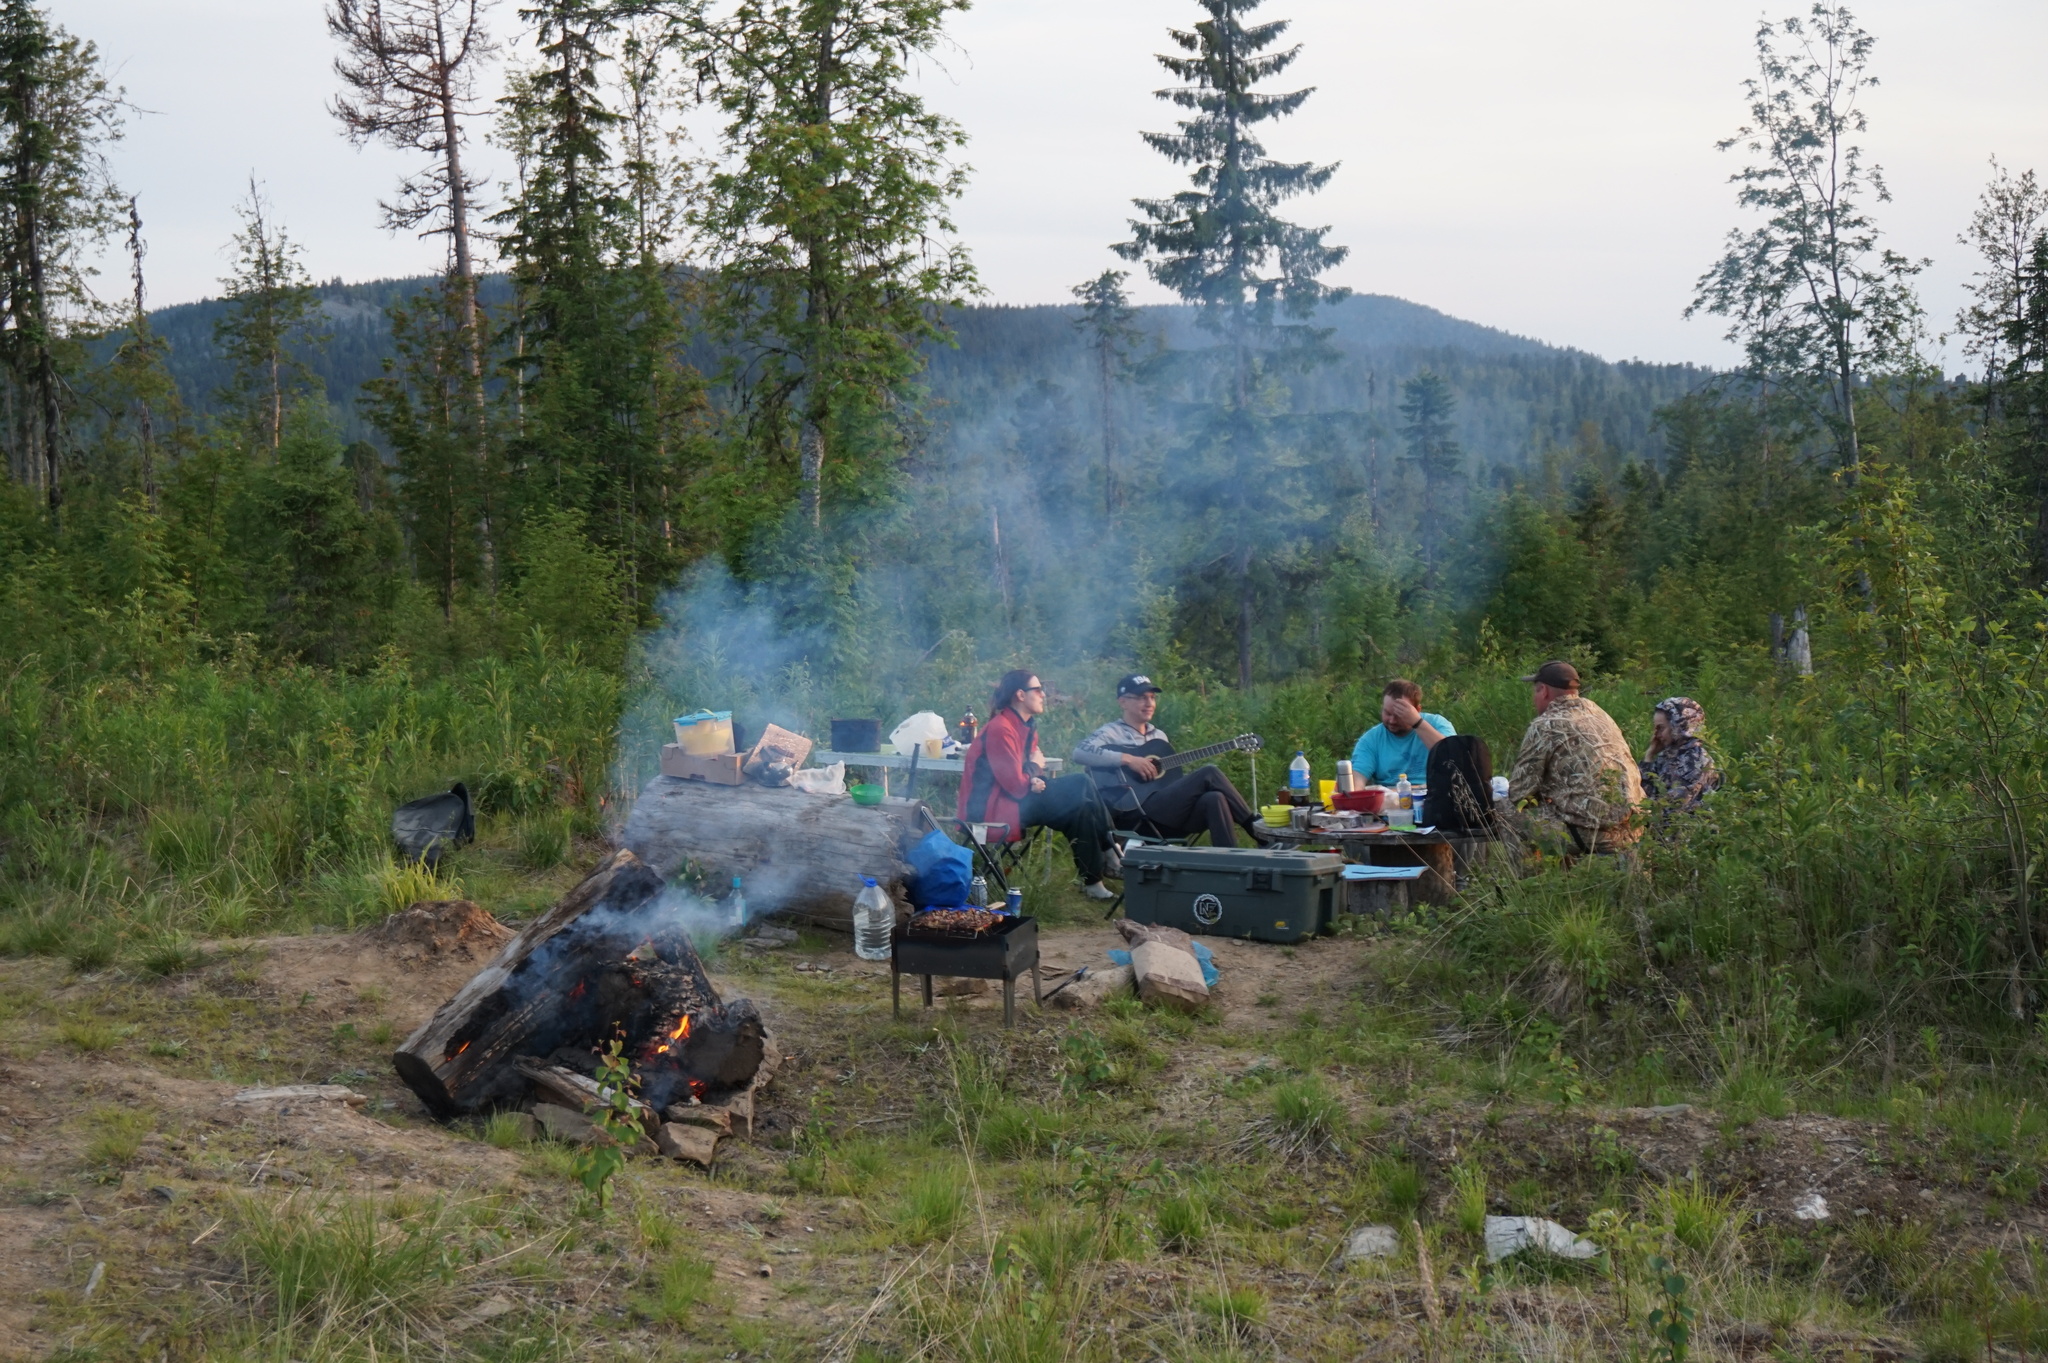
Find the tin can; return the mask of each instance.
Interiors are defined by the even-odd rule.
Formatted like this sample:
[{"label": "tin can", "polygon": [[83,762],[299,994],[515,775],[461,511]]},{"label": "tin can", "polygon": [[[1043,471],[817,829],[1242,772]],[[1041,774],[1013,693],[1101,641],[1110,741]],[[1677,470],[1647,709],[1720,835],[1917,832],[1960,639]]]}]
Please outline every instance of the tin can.
[{"label": "tin can", "polygon": [[1020,915],[1023,898],[1021,890],[1015,888],[1011,888],[1007,891],[1005,903],[1005,912],[1012,915]]}]

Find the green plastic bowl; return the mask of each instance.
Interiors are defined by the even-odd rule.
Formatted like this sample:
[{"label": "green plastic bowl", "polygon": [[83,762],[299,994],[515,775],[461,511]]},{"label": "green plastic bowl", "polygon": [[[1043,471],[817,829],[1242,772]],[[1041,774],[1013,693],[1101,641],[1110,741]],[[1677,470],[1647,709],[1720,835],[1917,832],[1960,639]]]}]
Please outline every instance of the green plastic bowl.
[{"label": "green plastic bowl", "polygon": [[856,784],[849,787],[849,794],[855,803],[864,806],[878,806],[884,801],[884,788],[877,784]]}]

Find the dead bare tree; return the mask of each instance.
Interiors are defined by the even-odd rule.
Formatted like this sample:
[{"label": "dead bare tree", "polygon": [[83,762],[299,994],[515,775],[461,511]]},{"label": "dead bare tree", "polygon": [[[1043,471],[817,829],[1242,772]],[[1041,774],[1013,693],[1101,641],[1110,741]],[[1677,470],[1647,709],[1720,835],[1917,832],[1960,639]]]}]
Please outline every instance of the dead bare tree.
[{"label": "dead bare tree", "polygon": [[394,201],[382,204],[388,229],[448,237],[458,325],[465,334],[475,458],[484,492],[479,530],[484,580],[495,587],[496,569],[489,477],[489,435],[484,397],[485,339],[479,315],[471,222],[483,181],[465,170],[466,121],[480,113],[476,87],[479,70],[498,50],[484,23],[492,0],[333,0],[326,11],[329,31],[344,47],[333,65],[346,90],[331,106],[352,144],[380,143],[432,157],[421,171],[405,178]]}]

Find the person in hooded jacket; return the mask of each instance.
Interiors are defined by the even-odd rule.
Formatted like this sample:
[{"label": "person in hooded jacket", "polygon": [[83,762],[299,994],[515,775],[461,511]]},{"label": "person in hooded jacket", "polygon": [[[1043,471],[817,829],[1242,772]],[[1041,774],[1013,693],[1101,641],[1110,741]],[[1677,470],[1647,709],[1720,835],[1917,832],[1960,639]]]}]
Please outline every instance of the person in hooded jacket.
[{"label": "person in hooded jacket", "polygon": [[1688,813],[1697,809],[1705,796],[1720,786],[1723,777],[1700,735],[1705,723],[1703,707],[1693,698],[1674,695],[1654,706],[1652,740],[1639,769],[1645,794],[1661,812]]}]

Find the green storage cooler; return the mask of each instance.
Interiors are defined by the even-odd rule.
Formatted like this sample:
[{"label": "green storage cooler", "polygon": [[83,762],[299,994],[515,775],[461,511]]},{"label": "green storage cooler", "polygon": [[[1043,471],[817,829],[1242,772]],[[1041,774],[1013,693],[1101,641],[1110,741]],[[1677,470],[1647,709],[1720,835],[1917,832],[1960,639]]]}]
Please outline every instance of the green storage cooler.
[{"label": "green storage cooler", "polygon": [[1124,852],[1124,914],[1134,921],[1174,927],[1192,934],[1245,938],[1291,944],[1331,929],[1337,906],[1344,860],[1335,854],[1251,849],[1133,845]]}]

